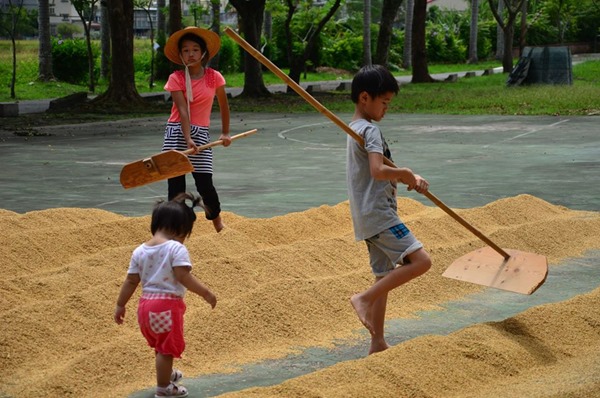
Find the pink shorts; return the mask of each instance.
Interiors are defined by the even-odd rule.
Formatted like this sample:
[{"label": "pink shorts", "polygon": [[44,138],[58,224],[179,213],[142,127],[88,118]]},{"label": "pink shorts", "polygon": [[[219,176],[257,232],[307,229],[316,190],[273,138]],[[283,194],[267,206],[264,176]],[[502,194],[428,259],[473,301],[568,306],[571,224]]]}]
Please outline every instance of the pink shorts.
[{"label": "pink shorts", "polygon": [[173,356],[175,358],[180,358],[185,348],[185,342],[183,332],[184,323],[183,321],[186,308],[183,298],[174,295],[156,294],[143,294],[139,301],[138,310],[138,321],[141,332],[146,339],[150,347],[154,348],[156,353]]}]

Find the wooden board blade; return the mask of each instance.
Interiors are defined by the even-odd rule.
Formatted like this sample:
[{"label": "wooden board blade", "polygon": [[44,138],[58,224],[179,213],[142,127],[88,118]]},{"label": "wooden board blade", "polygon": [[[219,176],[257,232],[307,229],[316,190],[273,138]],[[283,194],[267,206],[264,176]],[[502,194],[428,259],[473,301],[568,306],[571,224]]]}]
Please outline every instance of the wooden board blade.
[{"label": "wooden board blade", "polygon": [[442,275],[454,279],[523,294],[531,294],[545,282],[548,271],[547,258],[537,254],[508,249],[504,250],[511,256],[506,259],[490,247],[485,247],[466,254],[453,262]]},{"label": "wooden board blade", "polygon": [[186,155],[178,151],[172,150],[153,155],[149,158],[136,161],[128,164],[123,167],[120,174],[120,181],[122,186],[126,189],[140,186],[189,173],[193,171],[193,167],[190,161]]}]

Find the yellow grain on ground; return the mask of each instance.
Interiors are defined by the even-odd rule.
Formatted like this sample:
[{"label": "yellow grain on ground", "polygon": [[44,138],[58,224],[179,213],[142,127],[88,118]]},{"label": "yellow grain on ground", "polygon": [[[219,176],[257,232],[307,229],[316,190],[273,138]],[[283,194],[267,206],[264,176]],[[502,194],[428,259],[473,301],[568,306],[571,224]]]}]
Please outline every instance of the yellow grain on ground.
[{"label": "yellow grain on ground", "polygon": [[[112,319],[114,304],[133,249],[149,237],[149,217],[127,217],[96,209],[61,208],[20,214],[0,209],[0,325],[0,396],[19,397],[121,397],[154,384],[153,354],[138,331],[135,316],[137,293],[128,305],[125,325],[116,325]],[[364,243],[354,241],[347,202],[266,219],[252,219],[224,212],[227,229],[216,235],[210,222],[198,221],[188,245],[195,266],[194,274],[213,289],[220,300],[214,311],[197,296],[186,295],[186,352],[177,365],[189,377],[218,372],[229,372],[254,361],[282,357],[308,346],[331,347],[336,340],[357,337],[362,328],[349,303],[350,295],[372,284]],[[562,303],[533,308],[503,322],[480,324],[446,336],[423,336],[362,360],[350,361],[265,389],[251,389],[230,396],[285,397],[472,397],[506,396],[549,397],[594,397],[600,389],[600,333],[599,290]],[[600,213],[569,210],[525,194],[491,203],[483,207],[457,211],[501,247],[544,254],[552,267],[565,257],[580,256],[587,250],[600,248]],[[411,199],[399,199],[400,216],[429,250],[435,265],[427,274],[390,294],[388,318],[416,317],[416,312],[433,308],[477,291],[483,287],[442,277],[443,271],[457,258],[485,244],[438,208],[425,206]]]}]

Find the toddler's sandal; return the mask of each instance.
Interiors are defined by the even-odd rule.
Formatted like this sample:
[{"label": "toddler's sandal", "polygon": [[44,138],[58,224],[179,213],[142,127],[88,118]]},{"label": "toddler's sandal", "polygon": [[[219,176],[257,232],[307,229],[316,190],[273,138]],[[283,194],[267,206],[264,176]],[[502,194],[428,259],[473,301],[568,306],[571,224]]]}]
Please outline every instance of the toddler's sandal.
[{"label": "toddler's sandal", "polygon": [[180,381],[183,377],[183,373],[179,370],[177,369],[173,369],[172,371],[171,380],[170,378],[171,383],[176,383]]},{"label": "toddler's sandal", "polygon": [[155,398],[170,397],[174,397],[183,398],[188,396],[188,392],[186,388],[181,386],[178,386],[174,383],[170,383],[168,387],[156,387]]}]

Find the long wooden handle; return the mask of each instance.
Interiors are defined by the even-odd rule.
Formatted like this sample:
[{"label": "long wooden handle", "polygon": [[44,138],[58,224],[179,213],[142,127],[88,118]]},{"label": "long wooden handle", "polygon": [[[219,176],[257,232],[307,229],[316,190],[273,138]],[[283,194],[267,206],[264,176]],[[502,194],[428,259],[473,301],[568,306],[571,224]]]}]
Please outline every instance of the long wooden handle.
[{"label": "long wooden handle", "polygon": [[[297,83],[282,71],[260,52],[248,43],[235,32],[231,28],[227,27],[224,32],[235,41],[250,54],[286,83],[291,88],[302,97],[317,110],[327,117],[363,146],[365,141],[348,125],[319,102],[307,92]],[[510,257],[508,253],[499,247],[482,233],[453,211],[434,195],[428,191],[424,194],[430,200],[480,239],[491,247],[506,259]],[[394,163],[384,157],[384,163],[391,167],[397,167]]]},{"label": "long wooden handle", "polygon": [[[223,144],[223,140],[219,140],[200,146],[197,147],[197,152],[216,146],[221,145]],[[240,138],[244,138],[248,136],[257,132],[257,129],[253,129],[248,131],[235,135],[231,137],[231,141],[234,141]],[[196,153],[196,150],[190,148],[181,152],[186,155],[192,154]]]}]

